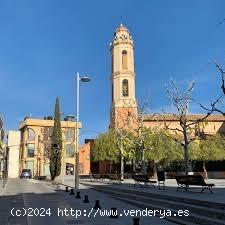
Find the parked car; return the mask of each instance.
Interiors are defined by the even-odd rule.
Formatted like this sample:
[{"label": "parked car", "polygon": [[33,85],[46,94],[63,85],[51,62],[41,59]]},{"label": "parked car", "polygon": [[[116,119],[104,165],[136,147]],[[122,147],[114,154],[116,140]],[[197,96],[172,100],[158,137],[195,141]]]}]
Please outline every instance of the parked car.
[{"label": "parked car", "polygon": [[20,178],[27,178],[31,179],[32,177],[32,173],[30,169],[23,169],[20,175]]}]

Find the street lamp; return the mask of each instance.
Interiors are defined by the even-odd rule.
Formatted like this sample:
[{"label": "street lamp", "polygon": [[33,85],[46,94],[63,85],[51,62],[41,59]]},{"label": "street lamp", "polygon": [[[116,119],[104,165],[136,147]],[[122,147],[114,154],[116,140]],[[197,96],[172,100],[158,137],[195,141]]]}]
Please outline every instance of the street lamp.
[{"label": "street lamp", "polygon": [[75,167],[76,165],[75,174],[75,189],[79,190],[79,96],[79,91],[80,81],[85,82],[89,82],[91,80],[90,78],[86,76],[80,77],[79,72],[77,72],[77,79],[76,86],[77,84],[76,107],[76,137],[75,154]]}]

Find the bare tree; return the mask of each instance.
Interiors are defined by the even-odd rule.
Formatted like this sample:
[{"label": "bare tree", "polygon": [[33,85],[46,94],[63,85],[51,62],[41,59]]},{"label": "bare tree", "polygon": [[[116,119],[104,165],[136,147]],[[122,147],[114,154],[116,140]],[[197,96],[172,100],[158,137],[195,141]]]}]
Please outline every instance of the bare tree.
[{"label": "bare tree", "polygon": [[[149,131],[143,128],[145,128],[144,121],[145,117],[150,114],[149,105],[147,102],[143,102],[145,103],[141,105],[140,104],[136,107],[133,100],[124,100],[121,108],[120,109],[115,111],[114,118],[111,118],[114,120],[114,124],[116,131],[117,129],[118,137],[118,142],[126,138],[125,136],[130,133],[127,133],[122,131],[127,130],[133,133],[135,137],[135,154],[133,154],[133,165],[135,160],[135,156],[140,155],[141,155],[141,161],[142,173],[146,175],[145,154],[145,147],[144,143],[146,135],[146,131],[147,133]],[[124,167],[124,159],[123,154],[121,154],[121,174],[123,173]],[[150,115],[150,118],[155,116],[157,114],[152,114],[154,115]],[[152,128],[157,130],[157,127]],[[121,153],[124,150],[122,149],[121,149]],[[121,147],[123,146],[122,144]]]},{"label": "bare tree", "polygon": [[215,63],[216,66],[219,70],[221,74],[221,87],[223,94],[224,96],[225,94],[225,80],[224,75],[225,77],[225,72],[223,68],[217,63]]},{"label": "bare tree", "polygon": [[[185,173],[187,176],[189,169],[189,144],[195,140],[199,139],[200,133],[199,133],[201,126],[204,126],[204,123],[207,118],[213,111],[214,109],[208,110],[207,114],[200,116],[193,116],[189,115],[190,104],[193,100],[191,96],[195,83],[196,82],[189,82],[187,88],[184,92],[180,91],[175,82],[171,79],[171,83],[167,86],[166,90],[173,107],[175,107],[176,111],[175,113],[164,114],[164,124],[167,136],[171,138],[181,145],[184,151]],[[179,126],[172,126],[174,120],[179,122]],[[170,117],[169,119],[168,121],[168,117]]]},{"label": "bare tree", "polygon": [[[124,98],[123,102],[122,107],[115,109],[114,114],[111,115],[111,122],[110,127],[111,129],[115,129],[116,134],[116,140],[120,153],[120,164],[121,180],[125,179],[124,178],[124,158],[126,154],[124,145],[129,139],[129,132],[131,132],[131,128],[134,123],[134,117],[133,117],[136,113],[135,105],[133,100],[125,100]],[[132,144],[132,139],[130,142],[131,146]]]},{"label": "bare tree", "polygon": [[221,90],[222,92],[218,98],[210,103],[210,107],[207,107],[201,104],[200,103],[201,108],[202,108],[208,112],[208,113],[215,112],[223,115],[224,117],[225,115],[225,111],[219,107],[223,107],[223,103],[225,96],[225,71],[221,65],[215,62],[214,63],[216,67],[219,71],[221,76]]}]

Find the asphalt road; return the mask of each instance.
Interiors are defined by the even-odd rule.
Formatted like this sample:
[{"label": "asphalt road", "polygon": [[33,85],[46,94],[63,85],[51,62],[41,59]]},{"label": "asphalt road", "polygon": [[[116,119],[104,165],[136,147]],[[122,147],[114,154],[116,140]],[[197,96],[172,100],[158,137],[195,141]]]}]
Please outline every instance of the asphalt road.
[{"label": "asphalt road", "polygon": [[37,182],[39,181],[22,179],[22,180],[17,179],[13,179],[8,181],[6,189],[0,199],[0,206],[1,210],[0,217],[0,225],[38,225],[42,224],[49,225],[47,224],[61,225],[66,225],[64,218],[57,216],[57,208],[62,206],[68,207],[65,202],[62,195],[58,194],[54,189],[43,183]]},{"label": "asphalt road", "polygon": [[[69,225],[133,225],[133,216],[127,215],[123,212],[127,212],[130,210],[139,210],[136,208],[118,200],[113,199],[104,194],[97,192],[81,185],[81,199],[77,199],[74,195],[71,195],[63,190],[56,190],[55,187],[50,186],[44,182],[31,179],[32,180],[21,179],[12,179],[7,182],[6,189],[1,193],[0,200],[0,225]],[[155,217],[141,217],[140,221],[140,225],[173,225],[174,223]],[[105,210],[109,212],[112,207],[117,207],[119,216],[118,219],[112,219],[107,215],[99,214]],[[101,210],[93,209],[96,200],[100,200]],[[88,195],[90,203],[83,203],[84,195]]]}]

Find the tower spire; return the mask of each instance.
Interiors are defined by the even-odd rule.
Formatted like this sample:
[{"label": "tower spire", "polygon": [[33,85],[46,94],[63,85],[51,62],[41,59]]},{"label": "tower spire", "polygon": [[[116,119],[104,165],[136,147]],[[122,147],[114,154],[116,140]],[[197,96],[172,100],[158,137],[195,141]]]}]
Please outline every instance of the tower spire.
[{"label": "tower spire", "polygon": [[121,15],[121,20],[120,27],[124,26],[123,25],[123,19]]}]

